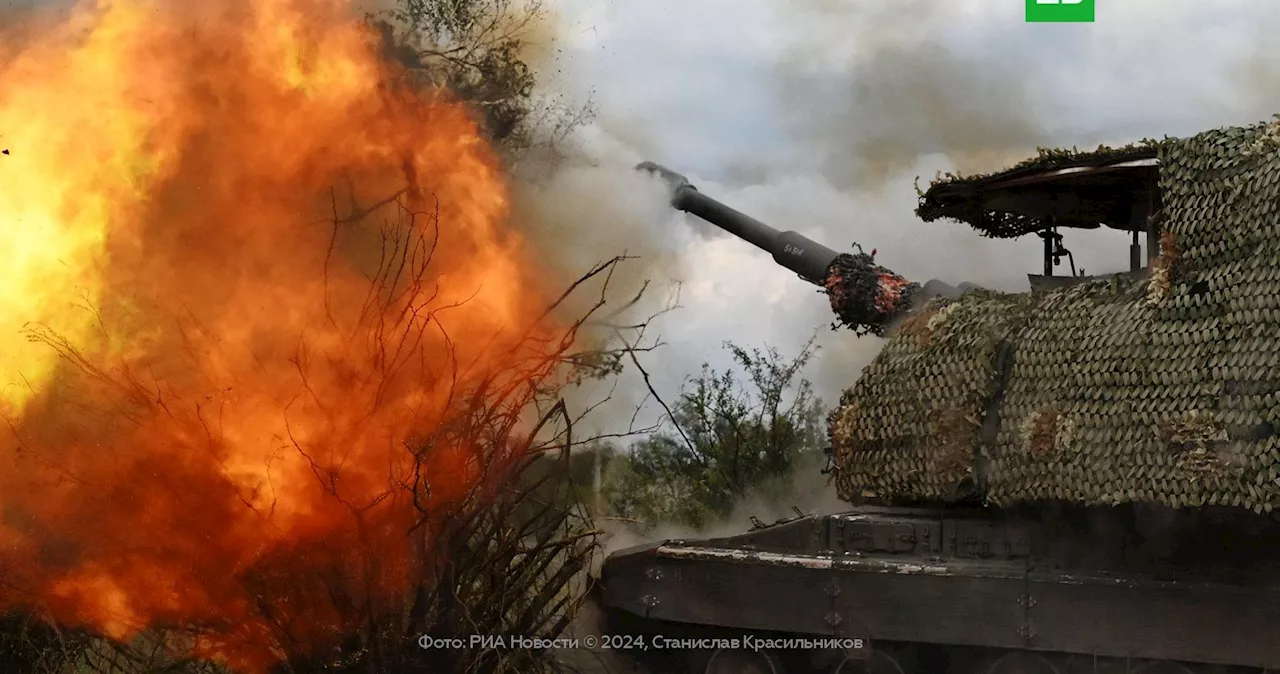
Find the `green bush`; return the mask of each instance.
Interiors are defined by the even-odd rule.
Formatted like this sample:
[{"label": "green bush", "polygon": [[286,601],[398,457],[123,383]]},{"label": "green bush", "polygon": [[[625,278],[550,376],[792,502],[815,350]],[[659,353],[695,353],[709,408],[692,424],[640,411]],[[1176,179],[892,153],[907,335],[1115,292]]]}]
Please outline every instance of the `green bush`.
[{"label": "green bush", "polygon": [[821,452],[825,444],[824,411],[809,382],[799,374],[817,351],[811,339],[794,357],[786,358],[773,348],[747,350],[732,343],[726,344],[737,369],[718,373],[705,364],[700,374],[688,381],[672,406],[663,429],[632,445],[630,453],[611,462],[606,494],[612,515],[651,524],[670,523],[701,527],[728,516],[736,503],[748,494],[759,494],[792,472],[798,462]]}]

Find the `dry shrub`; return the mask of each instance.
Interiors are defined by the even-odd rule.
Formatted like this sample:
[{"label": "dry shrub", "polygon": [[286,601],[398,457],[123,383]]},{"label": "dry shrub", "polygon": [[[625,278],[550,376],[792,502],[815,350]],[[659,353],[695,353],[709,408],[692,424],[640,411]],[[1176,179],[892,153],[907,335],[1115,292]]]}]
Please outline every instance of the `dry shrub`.
[{"label": "dry shrub", "polygon": [[1160,254],[1152,265],[1150,288],[1150,296],[1153,302],[1168,298],[1172,291],[1172,285],[1178,271],[1180,259],[1180,252],[1177,234],[1166,231],[1160,236]]},{"label": "dry shrub", "polygon": [[[272,670],[281,674],[332,672],[391,674],[403,672],[460,673],[465,672],[514,673],[558,671],[553,654],[531,648],[483,649],[421,649],[420,637],[467,640],[471,635],[492,634],[553,638],[562,634],[588,594],[581,582],[598,548],[597,532],[579,508],[566,508],[559,499],[540,502],[533,515],[518,512],[543,483],[521,484],[519,478],[535,456],[531,456],[486,486],[494,490],[482,499],[478,488],[475,502],[448,517],[446,526],[435,534],[429,572],[416,586],[403,588],[397,610],[375,612],[361,602],[359,579],[350,577],[350,568],[336,566],[316,573],[314,590],[323,590],[328,604],[353,618],[331,649],[317,654],[301,643],[290,643],[290,624],[274,619],[272,641],[288,659]],[[90,674],[233,674],[237,671],[190,654],[190,648],[205,637],[199,624],[156,629],[124,643],[80,629],[61,627],[28,611],[0,618],[0,671],[39,674],[64,674],[69,671]],[[297,588],[267,586],[275,579],[297,584],[292,578],[260,576],[264,591],[276,596],[259,606],[264,617],[271,618]],[[361,550],[359,563],[367,569],[378,566],[377,550]]]},{"label": "dry shrub", "polygon": [[1033,414],[1024,422],[1023,429],[1024,446],[1027,452],[1033,455],[1044,455],[1049,453],[1056,447],[1058,433],[1059,411],[1054,408],[1046,408]]},{"label": "dry shrub", "polygon": [[[453,359],[434,364],[436,376],[450,383],[445,411],[420,436],[404,439],[401,456],[385,469],[385,485],[371,498],[355,498],[344,487],[343,470],[295,443],[293,449],[309,461],[325,507],[347,512],[345,525],[293,541],[263,537],[250,565],[226,581],[252,598],[240,624],[220,615],[168,616],[127,641],[102,637],[91,630],[43,619],[38,596],[0,626],[0,671],[117,673],[259,671],[254,663],[265,662],[278,673],[346,672],[366,674],[548,671],[556,666],[548,653],[527,647],[499,649],[422,649],[419,637],[451,639],[490,634],[553,638],[563,632],[586,593],[579,583],[596,549],[596,533],[574,494],[546,498],[545,482],[524,479],[533,463],[550,451],[567,461],[571,450],[586,440],[573,437],[574,419],[561,396],[565,387],[586,377],[611,377],[624,351],[583,353],[575,350],[576,336],[603,305],[612,271],[626,259],[617,257],[588,271],[542,315],[553,316],[567,299],[593,286],[599,287],[599,301],[561,330],[530,329],[497,368],[470,369]],[[407,237],[429,237],[428,232],[401,224],[385,228],[387,243],[363,313],[377,328],[359,334],[372,337],[374,351],[396,354],[423,337],[414,331],[440,329],[429,321],[404,323],[403,310],[425,311],[403,288],[430,285],[431,246]],[[115,393],[111,404],[141,409],[132,418],[145,419],[160,406],[174,424],[188,423],[213,434],[199,415],[184,419],[180,399],[151,395],[157,382],[142,382],[128,372],[99,370],[56,334],[42,332],[32,335],[56,349],[89,380]],[[389,369],[404,365],[392,358],[378,361]],[[246,668],[215,665],[248,661]],[[374,379],[389,372],[365,373]]]},{"label": "dry shrub", "polygon": [[1273,120],[1264,124],[1261,132],[1255,140],[1241,150],[1241,155],[1245,157],[1251,157],[1268,154],[1276,151],[1280,146],[1280,115],[1273,115]]},{"label": "dry shrub", "polygon": [[1211,450],[1220,442],[1229,438],[1212,413],[1201,410],[1191,410],[1179,418],[1160,427],[1159,435],[1168,445],[1171,451],[1179,453],[1192,449],[1200,449]]},{"label": "dry shrub", "polygon": [[0,672],[27,672],[38,674],[60,672],[66,663],[71,662],[88,648],[91,640],[82,634],[63,634],[48,622],[26,612],[16,612],[0,616]]},{"label": "dry shrub", "polygon": [[980,422],[969,417],[963,409],[934,410],[930,415],[931,437],[936,444],[932,450],[937,475],[948,479],[968,474],[972,467],[973,456],[979,442],[981,426]]},{"label": "dry shrub", "polygon": [[[548,293],[549,275],[510,213],[510,194],[491,136],[513,135],[529,79],[509,40],[457,56],[480,56],[490,74],[452,78],[454,93],[406,86],[376,51],[373,37],[341,4],[286,0],[238,0],[210,9],[198,3],[92,5],[6,59],[5,135],[20,165],[8,166],[5,223],[44,222],[43,236],[22,238],[15,258],[41,261],[36,267],[8,265],[4,338],[17,398],[5,401],[5,435],[0,447],[0,615],[13,614],[3,656],[23,661],[1,671],[99,672],[208,671],[212,660],[244,672],[536,671],[545,665],[539,652],[423,652],[417,637],[502,630],[538,637],[560,630],[578,595],[567,582],[593,549],[591,528],[563,506],[522,518],[513,506],[529,499],[520,482],[532,456],[573,447],[573,419],[560,395],[582,370],[609,375],[620,356],[574,353],[579,328],[604,302],[575,317]],[[83,79],[84,63],[115,63],[111,80]],[[606,286],[616,259],[589,272],[580,283]],[[86,104],[52,108],[44,102],[71,98]]]},{"label": "dry shrub", "polygon": [[952,305],[945,305],[939,302],[932,302],[901,322],[894,331],[893,336],[899,339],[906,337],[912,338],[920,347],[929,347],[932,343],[934,331],[937,326],[935,319],[940,316],[945,318],[947,308]]},{"label": "dry shrub", "polygon": [[1192,410],[1179,419],[1164,425],[1158,429],[1158,435],[1175,457],[1175,467],[1195,480],[1210,480],[1228,478],[1232,472],[1232,463],[1217,451],[1230,437],[1212,413],[1199,410]]},{"label": "dry shrub", "polygon": [[[853,444],[857,436],[858,428],[858,420],[861,415],[860,406],[855,403],[848,403],[833,409],[828,415],[828,428],[829,436],[835,446],[842,447]],[[836,453],[836,462],[841,461],[840,453]]]},{"label": "dry shrub", "polygon": [[1214,452],[1203,448],[1194,448],[1178,454],[1175,463],[1176,468],[1197,481],[1204,480],[1216,481],[1230,477],[1232,473],[1231,464]]}]

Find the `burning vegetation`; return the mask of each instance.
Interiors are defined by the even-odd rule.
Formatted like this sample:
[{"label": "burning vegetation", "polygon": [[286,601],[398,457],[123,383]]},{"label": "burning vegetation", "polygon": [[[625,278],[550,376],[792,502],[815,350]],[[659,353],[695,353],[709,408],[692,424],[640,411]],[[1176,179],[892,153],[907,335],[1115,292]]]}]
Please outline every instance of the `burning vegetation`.
[{"label": "burning vegetation", "polygon": [[[8,630],[0,639],[0,670],[213,671],[202,659],[248,673],[279,671],[536,671],[536,654],[422,652],[417,636],[455,637],[473,633],[557,634],[576,595],[568,585],[591,554],[591,533],[563,510],[514,515],[523,493],[513,482],[534,454],[570,445],[570,418],[558,394],[575,376],[564,364],[591,360],[570,352],[583,318],[565,318],[510,216],[501,166],[470,110],[441,90],[411,86],[382,58],[377,38],[340,0],[223,0],[210,4],[121,1],[83,4],[56,30],[1,55],[0,128],[6,152],[0,159],[0,247],[0,384],[0,613]],[[587,274],[606,278],[613,262]]]}]

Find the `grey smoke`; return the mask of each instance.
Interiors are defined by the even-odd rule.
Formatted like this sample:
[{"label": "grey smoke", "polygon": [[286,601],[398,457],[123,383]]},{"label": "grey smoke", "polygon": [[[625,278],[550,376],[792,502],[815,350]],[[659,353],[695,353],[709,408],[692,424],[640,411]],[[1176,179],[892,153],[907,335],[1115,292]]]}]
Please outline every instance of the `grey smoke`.
[{"label": "grey smoke", "polygon": [[[667,197],[668,189],[657,177],[633,169],[643,155],[599,124],[588,123],[566,137],[549,142],[542,151],[527,153],[512,168],[513,215],[541,260],[550,289],[565,288],[598,265],[619,256],[627,257],[606,277],[600,275],[574,292],[561,314],[571,320],[581,316],[603,297],[605,305],[595,310],[594,317],[579,334],[581,348],[614,348],[644,337],[639,346],[652,346],[661,326],[643,335],[629,327],[642,324],[671,305],[680,280],[688,274],[691,260],[684,254]],[[593,412],[577,432],[579,438],[601,432],[618,433],[632,425],[633,414],[647,396],[648,389],[629,361],[621,381],[590,382],[567,393],[572,415],[592,407]],[[647,366],[655,371],[664,389],[669,389],[673,374],[659,362]],[[634,421],[640,428],[653,422],[657,411],[648,410]]]},{"label": "grey smoke", "polygon": [[823,172],[836,186],[855,191],[873,191],[898,178],[922,156],[942,154],[961,172],[993,170],[1053,139],[1053,135],[1044,125],[1043,108],[1052,84],[1033,58],[1010,58],[1010,47],[1017,47],[1019,33],[1012,30],[995,41],[948,45],[948,21],[960,21],[955,8],[926,0],[886,3],[841,3],[828,0],[789,3],[785,9],[795,21],[835,27],[841,32],[822,39],[802,40],[788,48],[788,58],[778,65],[776,83],[780,97],[796,102],[786,119],[801,145],[820,161]]},{"label": "grey smoke", "polygon": [[[601,129],[611,129],[613,165],[620,171],[634,160],[652,159],[684,173],[703,191],[773,226],[800,232],[841,252],[855,242],[878,251],[879,262],[912,279],[973,282],[1005,291],[1026,291],[1026,273],[1039,273],[1039,241],[1033,237],[1015,241],[986,240],[961,223],[920,223],[914,215],[916,176],[924,187],[938,171],[995,171],[1035,153],[1036,145],[1092,147],[1263,119],[1271,114],[1278,50],[1259,31],[1280,15],[1273,3],[1255,0],[1224,4],[1130,0],[1100,10],[1098,23],[1086,26],[1036,26],[1023,23],[1021,3],[900,1],[798,0],[788,3],[745,0],[729,13],[712,0],[610,3],[564,0],[572,58],[565,79],[595,93]],[[625,234],[645,233],[641,240],[613,240],[589,229],[581,245],[598,257],[632,245],[658,246],[652,253],[675,256],[651,268],[683,281],[680,309],[657,323],[670,345],[651,363],[661,392],[673,397],[681,379],[704,361],[727,367],[720,345],[725,340],[794,350],[817,328],[821,350],[808,374],[830,405],[877,353],[883,341],[822,329],[831,319],[823,296],[773,263],[768,255],[685,216],[667,216]],[[1103,273],[1126,269],[1128,237],[1114,231],[1067,232],[1066,243],[1086,272]],[[712,21],[724,31],[696,30]]]}]

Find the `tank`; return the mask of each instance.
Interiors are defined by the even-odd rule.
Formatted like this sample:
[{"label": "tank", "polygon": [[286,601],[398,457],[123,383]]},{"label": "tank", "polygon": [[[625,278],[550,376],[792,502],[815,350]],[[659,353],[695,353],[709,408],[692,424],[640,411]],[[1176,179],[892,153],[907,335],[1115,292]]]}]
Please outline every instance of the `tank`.
[{"label": "tank", "polygon": [[[920,196],[916,215],[928,222],[953,220],[989,238],[1039,237],[1043,242],[1042,274],[1028,274],[1029,291],[1014,293],[905,280],[860,250],[841,254],[792,232],[780,232],[702,194],[672,171],[644,163],[672,186],[672,203],[770,253],[778,263],[824,289],[840,324],[885,338],[883,348],[829,415],[830,485],[849,509],[834,515],[804,515],[723,538],[660,541],[616,552],[602,565],[600,597],[619,647],[694,672],[847,672],[910,674],[1259,673],[1280,669],[1280,491],[1280,121],[1086,152],[1049,151],[998,174],[938,178]],[[1087,277],[1064,243],[1063,231],[1100,228],[1128,232],[1128,269]]]}]

